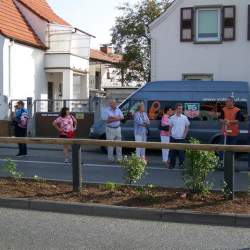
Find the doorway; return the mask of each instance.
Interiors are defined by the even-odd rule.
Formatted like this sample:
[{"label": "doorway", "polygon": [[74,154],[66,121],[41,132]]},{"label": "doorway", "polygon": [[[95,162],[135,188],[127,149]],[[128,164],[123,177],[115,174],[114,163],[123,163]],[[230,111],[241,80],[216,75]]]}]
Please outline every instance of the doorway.
[{"label": "doorway", "polygon": [[53,82],[48,82],[48,101],[49,99],[48,104],[48,112],[53,112],[53,98],[54,94],[53,87]]}]

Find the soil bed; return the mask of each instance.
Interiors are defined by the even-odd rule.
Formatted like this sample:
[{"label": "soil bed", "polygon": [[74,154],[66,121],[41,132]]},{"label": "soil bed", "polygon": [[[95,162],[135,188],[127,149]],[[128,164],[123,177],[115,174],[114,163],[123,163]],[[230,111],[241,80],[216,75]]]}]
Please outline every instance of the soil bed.
[{"label": "soil bed", "polygon": [[196,196],[189,196],[185,198],[180,197],[184,190],[177,189],[155,188],[144,188],[146,189],[123,186],[116,187],[113,191],[106,189],[105,185],[84,185],[80,193],[76,193],[72,192],[72,186],[66,183],[25,180],[21,180],[17,181],[10,178],[0,178],[0,197],[5,198],[31,198],[37,200],[48,200],[68,202],[93,203],[121,206],[154,208],[169,209],[182,209],[202,212],[217,213],[227,213],[250,214],[250,194],[244,193],[237,193],[235,201],[229,201],[224,198],[222,193],[212,193],[206,197]]}]

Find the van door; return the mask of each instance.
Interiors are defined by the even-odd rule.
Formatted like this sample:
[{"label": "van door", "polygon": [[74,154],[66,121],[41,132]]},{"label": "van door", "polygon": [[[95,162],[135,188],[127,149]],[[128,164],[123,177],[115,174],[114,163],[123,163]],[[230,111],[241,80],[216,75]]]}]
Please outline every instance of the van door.
[{"label": "van door", "polygon": [[144,103],[143,101],[139,100],[131,100],[131,99],[126,101],[122,104],[121,104],[120,108],[123,113],[124,117],[124,119],[121,123],[122,132],[122,136],[123,140],[133,141],[134,139],[134,114],[136,111],[139,105],[139,104]]}]

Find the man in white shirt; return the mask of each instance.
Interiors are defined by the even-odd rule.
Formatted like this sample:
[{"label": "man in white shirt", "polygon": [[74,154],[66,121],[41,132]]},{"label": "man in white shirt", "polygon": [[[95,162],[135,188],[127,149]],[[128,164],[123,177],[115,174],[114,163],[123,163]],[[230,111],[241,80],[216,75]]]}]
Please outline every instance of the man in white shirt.
[{"label": "man in white shirt", "polygon": [[[171,137],[170,142],[173,143],[185,143],[185,140],[187,136],[190,124],[189,120],[188,119],[184,114],[183,116],[183,105],[181,104],[177,104],[176,107],[176,113],[170,119],[170,133]],[[175,167],[177,154],[179,157],[179,167],[183,167],[184,162],[185,158],[185,151],[171,150],[170,155],[170,168],[172,169]]]},{"label": "man in white shirt", "polygon": [[[109,106],[105,111],[102,117],[102,118],[106,123],[106,139],[109,140],[114,140],[121,141],[122,137],[121,134],[121,130],[120,123],[124,118],[123,114],[119,108],[118,108],[115,100],[111,100]],[[112,147],[108,147],[108,157],[109,161],[114,161],[114,148]],[[118,147],[116,147],[116,152],[117,158],[118,160],[122,160],[122,148]]]}]

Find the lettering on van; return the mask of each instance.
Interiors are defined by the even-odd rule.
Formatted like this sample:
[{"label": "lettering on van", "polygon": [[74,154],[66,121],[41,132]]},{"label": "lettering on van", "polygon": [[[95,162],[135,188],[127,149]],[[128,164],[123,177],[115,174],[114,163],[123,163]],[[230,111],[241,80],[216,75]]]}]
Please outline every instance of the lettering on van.
[{"label": "lettering on van", "polygon": [[[217,102],[224,102],[228,99],[226,98],[222,97],[224,98],[206,98],[202,99],[202,101],[206,101]],[[234,97],[235,102],[247,102],[247,99],[244,98]]]},{"label": "lettering on van", "polygon": [[198,103],[185,103],[184,106],[184,113],[187,117],[192,119],[200,116],[200,104]]}]

